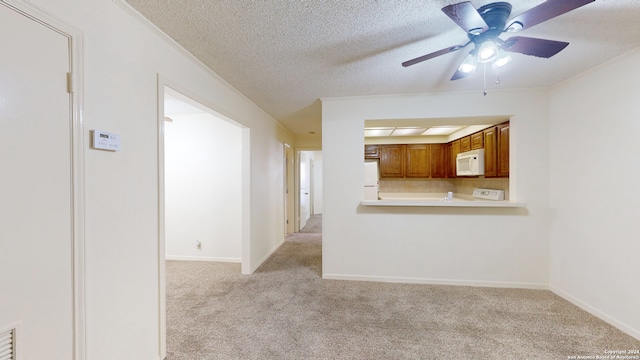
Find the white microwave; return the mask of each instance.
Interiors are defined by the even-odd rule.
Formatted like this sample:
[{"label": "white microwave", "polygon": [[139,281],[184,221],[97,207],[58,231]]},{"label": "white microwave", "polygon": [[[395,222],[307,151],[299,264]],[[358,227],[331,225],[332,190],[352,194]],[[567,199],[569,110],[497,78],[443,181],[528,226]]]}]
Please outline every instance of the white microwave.
[{"label": "white microwave", "polygon": [[456,161],[456,174],[459,176],[475,176],[484,175],[484,149],[479,149],[477,150],[473,150],[457,154]]}]

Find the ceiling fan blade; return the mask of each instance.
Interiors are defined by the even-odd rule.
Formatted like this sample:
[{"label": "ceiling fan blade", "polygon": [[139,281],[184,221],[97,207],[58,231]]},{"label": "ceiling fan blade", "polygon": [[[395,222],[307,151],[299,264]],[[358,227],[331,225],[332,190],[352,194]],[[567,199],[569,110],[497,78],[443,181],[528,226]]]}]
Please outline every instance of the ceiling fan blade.
[{"label": "ceiling fan blade", "polygon": [[456,51],[464,47],[470,43],[463,45],[457,45],[453,46],[428,54],[403,62],[402,65],[403,67],[407,67],[427,60]]},{"label": "ceiling fan blade", "polygon": [[511,52],[515,52],[538,57],[549,58],[553,56],[565,48],[570,43],[564,42],[534,38],[515,36],[504,41],[503,50]]},{"label": "ceiling fan blade", "polygon": [[[514,32],[526,29],[580,7],[592,2],[596,0],[548,0],[508,21],[507,31]],[[511,26],[516,23],[519,23],[519,26],[513,27]]]},{"label": "ceiling fan blade", "polygon": [[465,31],[475,33],[476,35],[482,33],[490,27],[488,26],[478,11],[468,0],[460,3],[446,6],[442,8],[442,11]]},{"label": "ceiling fan blade", "polygon": [[468,33],[471,32],[478,34],[486,31],[489,27],[477,10],[469,1],[459,3],[446,6],[441,9],[448,16],[457,24]]}]

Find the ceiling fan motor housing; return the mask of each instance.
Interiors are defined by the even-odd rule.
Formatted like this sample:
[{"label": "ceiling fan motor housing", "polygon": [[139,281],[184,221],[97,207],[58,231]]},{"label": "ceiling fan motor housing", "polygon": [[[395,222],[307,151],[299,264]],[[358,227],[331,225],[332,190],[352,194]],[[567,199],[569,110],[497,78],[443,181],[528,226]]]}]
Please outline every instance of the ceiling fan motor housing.
[{"label": "ceiling fan motor housing", "polygon": [[482,6],[477,10],[488,26],[489,28],[483,32],[477,32],[473,29],[468,32],[469,39],[476,44],[481,43],[488,39],[497,39],[499,35],[503,32],[507,21],[511,13],[512,8],[511,4],[504,2],[497,2]]}]

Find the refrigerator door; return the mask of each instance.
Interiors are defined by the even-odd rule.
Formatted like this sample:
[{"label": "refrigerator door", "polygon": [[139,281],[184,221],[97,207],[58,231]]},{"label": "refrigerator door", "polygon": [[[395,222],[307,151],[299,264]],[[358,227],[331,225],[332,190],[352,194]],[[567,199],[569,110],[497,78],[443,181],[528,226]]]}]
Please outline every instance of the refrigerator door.
[{"label": "refrigerator door", "polygon": [[378,186],[378,165],[377,161],[366,161],[364,164],[364,186]]}]

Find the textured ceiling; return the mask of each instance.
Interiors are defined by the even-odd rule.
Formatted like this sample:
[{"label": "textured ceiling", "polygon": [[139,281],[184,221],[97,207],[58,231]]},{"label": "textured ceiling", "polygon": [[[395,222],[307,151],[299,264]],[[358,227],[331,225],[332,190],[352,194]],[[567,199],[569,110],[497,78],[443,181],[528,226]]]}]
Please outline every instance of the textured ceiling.
[{"label": "textured ceiling", "polygon": [[[483,85],[482,70],[462,80],[448,81],[470,47],[406,68],[401,66],[401,62],[453,45],[466,43],[467,35],[439,9],[461,1],[373,0],[125,0],[133,7],[229,83],[296,134],[321,133],[321,108],[319,99],[325,97],[477,90],[481,93]],[[632,49],[640,46],[640,0],[597,0],[592,3],[526,30],[517,35],[570,42],[566,49],[548,60],[514,53],[513,61],[500,72],[501,84],[495,85],[492,77],[488,82],[489,92],[494,89],[546,87],[554,85]],[[543,2],[539,0],[511,0],[513,17]],[[477,8],[492,1],[470,1]]]}]

